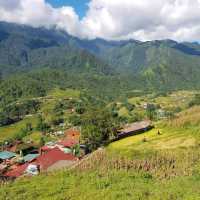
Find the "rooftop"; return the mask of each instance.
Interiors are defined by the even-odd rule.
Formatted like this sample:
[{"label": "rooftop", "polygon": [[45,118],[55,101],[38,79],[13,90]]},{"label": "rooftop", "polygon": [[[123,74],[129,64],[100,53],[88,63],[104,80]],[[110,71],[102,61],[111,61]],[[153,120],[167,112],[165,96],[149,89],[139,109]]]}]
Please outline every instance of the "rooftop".
[{"label": "rooftop", "polygon": [[40,155],[38,154],[29,154],[25,156],[24,155],[23,159],[25,162],[29,162],[35,159]]},{"label": "rooftop", "polygon": [[127,133],[134,132],[138,131],[143,130],[150,127],[151,125],[151,121],[147,120],[146,121],[142,121],[133,123],[126,126],[118,132],[122,133],[121,134]]},{"label": "rooftop", "polygon": [[52,149],[46,153],[43,154],[38,157],[33,163],[39,165],[41,170],[46,170],[51,166],[57,162],[61,160],[65,160],[76,161],[77,159],[76,157],[71,154],[69,154],[65,153],[58,148],[57,147],[53,149]]},{"label": "rooftop", "polygon": [[4,175],[10,177],[15,177],[16,178],[23,175],[25,171],[29,164],[30,163],[26,163],[21,165],[16,165],[15,168],[14,168],[11,170],[5,173]]},{"label": "rooftop", "polygon": [[2,151],[4,152],[0,152],[0,159],[4,160],[8,159],[12,159],[11,158],[16,156],[16,154],[12,152],[6,151]]}]

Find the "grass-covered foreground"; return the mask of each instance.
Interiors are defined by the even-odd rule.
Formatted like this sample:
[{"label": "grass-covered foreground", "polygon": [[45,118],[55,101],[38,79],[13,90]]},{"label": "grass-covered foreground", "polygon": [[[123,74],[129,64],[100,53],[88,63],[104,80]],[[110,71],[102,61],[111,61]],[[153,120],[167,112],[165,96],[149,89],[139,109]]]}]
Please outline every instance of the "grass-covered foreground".
[{"label": "grass-covered foreground", "polygon": [[0,187],[0,199],[5,200],[31,200],[35,199],[40,200],[92,200],[98,200],[103,199],[114,200],[118,199],[122,200],[126,199],[137,200],[149,199],[150,200],[196,200],[200,199],[200,164],[199,160],[200,156],[198,147],[191,149],[183,149],[176,152],[172,151],[166,152],[161,152],[138,159],[131,160],[124,157],[119,157],[118,155],[109,153],[105,150],[101,150],[81,163],[74,169],[70,171],[61,171],[50,174],[44,174],[37,177],[29,178],[23,178],[11,184]]},{"label": "grass-covered foreground", "polygon": [[156,200],[196,200],[200,199],[200,174],[187,177],[179,177],[169,180],[161,181],[151,177],[148,173],[136,173],[132,171],[128,172],[124,170],[116,171],[112,170],[106,173],[102,173],[97,171],[85,173],[81,172],[77,174],[65,172],[61,172],[48,176],[41,176],[31,179],[21,180],[12,185],[0,188],[0,199],[5,200],[30,200],[34,199],[41,200],[91,200],[95,199],[98,200],[102,199],[113,200],[120,199],[124,200],[128,199],[139,200],[143,199]]}]

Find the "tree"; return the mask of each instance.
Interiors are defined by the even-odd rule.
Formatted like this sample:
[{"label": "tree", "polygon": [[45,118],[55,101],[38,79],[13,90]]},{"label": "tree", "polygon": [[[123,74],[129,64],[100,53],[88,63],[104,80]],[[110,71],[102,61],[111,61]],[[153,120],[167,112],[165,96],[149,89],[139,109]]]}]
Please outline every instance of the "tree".
[{"label": "tree", "polygon": [[147,104],[147,110],[146,108],[147,117],[151,120],[153,120],[155,118],[156,112],[156,106],[153,104]]},{"label": "tree", "polygon": [[97,109],[99,110],[92,109],[85,115],[81,117],[82,133],[82,138],[89,148],[91,150],[95,149],[102,145],[106,143],[111,139],[115,138],[119,124],[118,118],[113,116],[113,114],[106,109]]},{"label": "tree", "polygon": [[44,137],[41,137],[40,140],[40,146],[44,146],[45,145],[45,141]]},{"label": "tree", "polygon": [[41,115],[40,117],[39,115],[38,119],[37,126],[36,125],[37,130],[44,132],[47,132],[48,131],[50,127],[48,125],[44,120]]}]

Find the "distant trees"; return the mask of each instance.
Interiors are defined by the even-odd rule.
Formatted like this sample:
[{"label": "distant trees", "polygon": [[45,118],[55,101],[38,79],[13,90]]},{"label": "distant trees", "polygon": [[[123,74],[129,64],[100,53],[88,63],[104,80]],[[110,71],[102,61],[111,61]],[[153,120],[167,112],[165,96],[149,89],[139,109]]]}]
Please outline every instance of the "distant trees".
[{"label": "distant trees", "polygon": [[0,113],[0,126],[8,125],[18,121],[22,119],[28,114],[33,114],[37,112],[39,108],[40,104],[38,101],[33,100],[30,100],[19,103],[14,103],[7,105],[2,106]]}]

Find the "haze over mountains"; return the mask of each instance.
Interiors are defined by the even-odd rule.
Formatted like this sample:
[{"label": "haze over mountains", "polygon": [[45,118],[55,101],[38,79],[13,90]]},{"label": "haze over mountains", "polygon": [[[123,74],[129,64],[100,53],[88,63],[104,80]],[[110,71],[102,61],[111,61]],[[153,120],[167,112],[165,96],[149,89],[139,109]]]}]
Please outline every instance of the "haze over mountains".
[{"label": "haze over mountains", "polygon": [[146,89],[167,89],[167,90],[196,88],[200,88],[200,45],[197,43],[179,43],[175,41],[169,40],[142,42],[134,40],[120,41],[107,41],[102,39],[88,40],[84,40],[71,36],[63,31],[54,29],[36,28],[9,23],[0,22],[0,71],[3,76],[9,75],[13,72],[23,72],[48,68],[62,70],[73,75],[78,74],[85,74],[93,76],[94,74],[102,76],[115,78],[121,81],[125,81],[135,89],[140,86]]}]

